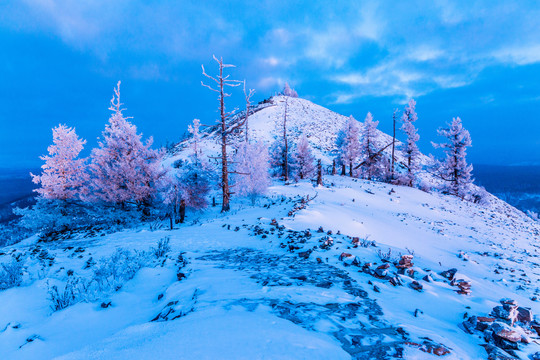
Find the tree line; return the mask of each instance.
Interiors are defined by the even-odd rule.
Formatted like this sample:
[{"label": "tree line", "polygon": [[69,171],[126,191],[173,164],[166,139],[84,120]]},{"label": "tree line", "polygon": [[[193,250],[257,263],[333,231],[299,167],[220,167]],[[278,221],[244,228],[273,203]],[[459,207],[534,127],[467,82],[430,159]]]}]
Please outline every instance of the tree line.
[{"label": "tree line", "polygon": [[[417,118],[415,101],[411,99],[402,114],[400,128],[407,139],[402,143],[396,140],[397,109],[393,116],[393,138],[388,144],[380,144],[377,135],[378,123],[369,112],[362,125],[351,116],[338,134],[335,146],[338,155],[332,160],[331,170],[324,170],[320,159],[316,159],[305,134],[293,141],[288,133],[288,101],[299,95],[286,84],[283,90],[284,112],[276,140],[270,146],[249,137],[249,117],[252,110],[251,99],[255,90],[246,89],[246,81],[232,80],[226,72],[233,66],[214,56],[217,67],[217,75],[209,75],[203,65],[202,74],[211,85],[201,82],[206,87],[217,94],[219,117],[215,127],[220,151],[217,156],[207,156],[203,148],[201,122],[196,118],[188,128],[188,150],[172,167],[164,165],[166,152],[162,149],[152,149],[152,137],[144,141],[130,117],[125,116],[120,96],[120,81],[116,86],[110,104],[111,115],[96,148],[92,149],[90,156],[85,159],[79,157],[86,142],[77,135],[75,129],[62,124],[52,129],[53,143],[48,148],[48,154],[41,157],[44,162],[41,174],[31,176],[37,185],[37,202],[32,208],[16,209],[22,226],[49,234],[82,227],[116,224],[122,226],[136,221],[168,217],[171,224],[183,221],[186,207],[198,210],[209,206],[209,193],[219,189],[222,212],[230,211],[230,199],[232,195],[249,197],[254,204],[257,197],[264,194],[272,182],[271,177],[281,178],[285,182],[316,178],[317,185],[323,185],[323,173],[381,181],[397,185],[425,188],[426,184],[420,175],[423,170],[438,178],[442,191],[467,200],[478,200],[472,186],[472,166],[466,162],[466,150],[471,144],[470,135],[458,117],[439,132],[448,142],[434,145],[443,149],[446,155],[443,160],[431,159],[429,165],[424,161],[417,145],[419,137],[415,124]],[[239,114],[226,108],[227,89],[242,86],[246,110]],[[398,146],[401,154],[399,158],[396,151]]]}]

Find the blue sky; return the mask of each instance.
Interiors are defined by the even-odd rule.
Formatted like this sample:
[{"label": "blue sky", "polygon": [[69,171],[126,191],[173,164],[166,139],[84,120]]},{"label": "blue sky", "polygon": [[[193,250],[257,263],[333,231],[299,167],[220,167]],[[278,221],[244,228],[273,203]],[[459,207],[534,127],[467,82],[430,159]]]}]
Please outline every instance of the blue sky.
[{"label": "blue sky", "polygon": [[[39,158],[51,140],[51,128],[59,123],[75,126],[80,136],[88,140],[88,147],[94,146],[108,118],[108,104],[116,81],[122,80],[122,99],[139,130],[146,136],[153,135],[157,145],[178,139],[194,117],[209,123],[216,117],[214,94],[201,86],[201,63],[211,72],[213,53],[238,66],[232,72],[233,77],[247,80],[248,86],[256,89],[256,100],[261,100],[280,90],[286,80],[301,96],[345,115],[351,114],[361,120],[370,110],[383,131],[390,131],[392,109],[402,108],[409,97],[417,100],[418,122],[422,152],[433,152],[430,141],[437,140],[436,129],[458,115],[472,134],[473,148],[468,152],[473,163],[540,163],[540,3],[536,1],[503,2],[499,1],[368,1],[136,1],[3,0],[0,5],[0,167],[40,166]],[[241,105],[241,95],[231,97],[231,106]]]}]

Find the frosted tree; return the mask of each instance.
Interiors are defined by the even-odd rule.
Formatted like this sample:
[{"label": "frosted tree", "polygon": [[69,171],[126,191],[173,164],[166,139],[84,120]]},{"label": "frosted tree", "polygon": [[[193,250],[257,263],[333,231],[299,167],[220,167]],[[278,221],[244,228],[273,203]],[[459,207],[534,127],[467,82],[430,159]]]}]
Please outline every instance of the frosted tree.
[{"label": "frosted tree", "polygon": [[88,179],[85,169],[85,160],[78,157],[86,141],[78,137],[74,129],[64,125],[60,125],[52,129],[53,137],[53,144],[48,147],[48,155],[40,156],[40,159],[46,162],[42,165],[42,171],[41,175],[35,175],[31,174],[33,183],[41,185],[35,191],[42,197],[46,199],[68,200],[69,199],[79,199],[84,191],[84,186]]},{"label": "frosted tree", "polygon": [[438,162],[436,168],[436,175],[445,182],[444,189],[449,193],[464,198],[469,194],[472,181],[472,165],[468,164],[466,160],[466,149],[472,145],[471,138],[469,132],[463,127],[460,117],[455,117],[447,128],[438,129],[438,134],[447,138],[447,142],[440,144],[431,143],[437,148],[442,148],[447,156],[443,162]]},{"label": "frosted tree", "polygon": [[118,204],[123,207],[127,204],[147,205],[153,199],[159,188],[165,172],[161,164],[163,153],[151,148],[153,141],[151,137],[143,144],[142,139],[142,134],[138,134],[136,126],[129,122],[128,118],[124,117],[122,105],[120,101],[120,82],[117,83],[109,110],[113,112],[105,129],[102,134],[103,139],[99,143],[99,147],[92,150],[90,167],[92,175],[92,199],[107,203]]},{"label": "frosted tree", "polygon": [[246,90],[246,82],[244,79],[243,86],[243,91],[245,99],[246,106],[244,124],[245,122],[245,141],[248,142],[249,140],[249,120],[248,122],[250,112],[251,110],[251,99],[255,92],[255,90],[253,89]]},{"label": "frosted tree", "polygon": [[194,119],[192,124],[188,125],[188,131],[191,135],[191,138],[189,142],[193,153],[190,154],[190,158],[193,162],[198,163],[201,161],[202,151],[201,153],[200,145],[201,137],[200,132],[200,128],[201,124],[199,119]]},{"label": "frosted tree", "polygon": [[191,151],[186,160],[182,162],[182,166],[174,173],[169,176],[167,183],[167,190],[165,196],[164,202],[171,206],[171,212],[175,217],[177,216],[180,202],[184,200],[187,207],[198,210],[208,207],[208,194],[211,190],[214,179],[214,170],[207,158],[203,156],[200,145],[201,138],[200,129],[200,119],[194,119],[192,124],[188,125],[188,132],[192,135],[189,140],[189,144]]},{"label": "frosted tree", "polygon": [[419,157],[420,153],[418,149],[417,142],[419,140],[419,136],[413,122],[417,121],[417,115],[415,111],[416,102],[411,98],[401,118],[402,122],[401,130],[406,134],[407,138],[403,145],[402,152],[405,159],[406,172],[400,176],[399,182],[404,185],[413,186],[418,172],[420,169]]},{"label": "frosted tree", "polygon": [[267,189],[271,183],[269,172],[269,156],[267,146],[262,143],[254,142],[255,143],[243,142],[238,148],[234,158],[234,167],[235,171],[234,180],[235,180],[234,187],[236,193],[241,196],[246,196],[250,198],[253,204],[257,197],[266,193]]},{"label": "frosted tree", "polygon": [[351,115],[344,127],[338,135],[337,144],[339,151],[339,160],[342,166],[342,175],[345,175],[345,170],[347,166],[349,169],[349,176],[353,177],[353,165],[358,159],[360,155],[360,140],[359,142],[360,130],[357,122]]},{"label": "frosted tree", "polygon": [[315,163],[315,158],[312,153],[309,143],[306,137],[303,135],[299,140],[296,146],[296,150],[293,156],[294,167],[295,171],[295,177],[299,179],[308,179],[312,177],[316,172]]},{"label": "frosted tree", "polygon": [[288,83],[285,83],[284,90],[283,88],[282,95],[290,97],[298,98],[298,96],[297,92],[293,89],[291,89]]},{"label": "frosted tree", "polygon": [[368,112],[365,119],[361,133],[360,156],[361,162],[360,169],[363,177],[369,180],[372,180],[374,176],[378,175],[380,168],[379,160],[380,154],[375,143],[378,121],[374,121],[372,114]]},{"label": "frosted tree", "polygon": [[283,121],[280,129],[277,129],[277,133],[281,133],[272,144],[270,149],[271,165],[273,171],[273,175],[280,176],[286,183],[289,179],[292,158],[290,150],[287,127],[288,113],[288,99],[285,97],[284,106]]},{"label": "frosted tree", "polygon": [[221,154],[218,159],[221,163],[221,178],[222,200],[222,212],[230,211],[230,200],[229,173],[230,175],[227,147],[230,145],[229,140],[230,135],[241,129],[244,125],[244,120],[240,120],[235,122],[230,121],[234,112],[227,112],[225,106],[225,98],[232,95],[225,91],[227,87],[235,87],[241,85],[241,81],[229,79],[229,75],[224,75],[224,70],[236,66],[224,63],[222,58],[218,59],[214,56],[212,57],[218,63],[218,75],[214,77],[207,74],[203,65],[202,70],[203,75],[214,83],[216,87],[209,86],[201,82],[202,85],[215,92],[218,93],[219,111],[220,117],[217,122],[219,126],[218,132],[219,136],[219,141],[221,148]]}]

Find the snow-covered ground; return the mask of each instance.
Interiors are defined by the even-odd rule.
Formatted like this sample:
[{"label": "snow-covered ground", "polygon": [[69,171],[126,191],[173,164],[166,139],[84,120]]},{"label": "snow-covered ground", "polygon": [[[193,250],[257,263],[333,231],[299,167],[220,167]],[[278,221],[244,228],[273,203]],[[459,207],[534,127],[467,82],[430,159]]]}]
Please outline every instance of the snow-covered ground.
[{"label": "snow-covered ground", "polygon": [[[483,337],[467,333],[459,326],[468,315],[487,315],[501,298],[512,298],[535,314],[540,312],[540,305],[531,299],[538,295],[539,265],[538,224],[505,203],[494,199],[490,205],[471,204],[453,197],[426,193],[419,190],[354,179],[327,176],[324,187],[314,187],[307,182],[285,186],[277,183],[255,208],[236,199],[229,214],[220,214],[215,207],[202,214],[189,214],[188,222],[173,230],[141,228],[109,234],[94,234],[48,243],[36,243],[36,237],[0,250],[0,262],[7,264],[18,258],[25,266],[21,285],[0,292],[0,352],[2,359],[122,359],[126,358],[199,359],[356,359],[404,357],[410,359],[437,358],[423,350],[442,347],[451,351],[444,359],[487,359]],[[55,284],[61,293],[67,280],[73,283],[79,278],[76,288],[81,292],[70,306],[58,311],[52,311],[49,290]],[[439,273],[452,268],[457,268],[457,279],[469,280],[472,285],[472,295],[462,295]],[[397,275],[396,263],[401,254],[413,254],[414,274]],[[372,275],[390,249],[388,276],[379,278]],[[540,350],[540,346],[534,342],[520,345],[516,355],[523,357]],[[158,240],[170,238],[170,249],[165,256],[155,256]],[[412,289],[414,280],[423,286],[420,291]],[[360,238],[360,246],[353,247],[352,237]],[[393,286],[389,278],[396,278],[403,285]],[[121,262],[126,259],[129,266],[127,271]]]}]

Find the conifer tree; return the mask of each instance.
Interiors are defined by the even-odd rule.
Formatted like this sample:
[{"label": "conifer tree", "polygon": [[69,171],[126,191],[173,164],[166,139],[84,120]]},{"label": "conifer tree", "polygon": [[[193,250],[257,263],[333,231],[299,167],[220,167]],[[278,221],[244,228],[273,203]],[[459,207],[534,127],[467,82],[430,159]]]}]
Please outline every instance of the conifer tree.
[{"label": "conifer tree", "polygon": [[151,149],[153,141],[151,137],[143,144],[142,139],[142,134],[138,134],[136,126],[129,122],[127,117],[122,114],[124,110],[120,101],[120,82],[117,83],[109,110],[113,112],[105,129],[102,134],[103,138],[99,143],[99,147],[92,150],[90,167],[92,176],[91,199],[124,206],[129,203],[140,205],[148,205],[160,188],[165,172],[161,164],[163,155],[162,151]]},{"label": "conifer tree", "polygon": [[460,117],[455,117],[447,128],[438,129],[438,134],[447,138],[447,142],[440,144],[432,144],[437,148],[442,148],[447,156],[443,162],[438,162],[436,168],[436,175],[445,182],[444,189],[449,193],[464,198],[469,194],[472,181],[472,165],[467,163],[466,158],[466,149],[472,145],[470,134],[463,126]]},{"label": "conifer tree", "polygon": [[349,169],[349,176],[353,177],[353,166],[360,156],[360,140],[359,142],[360,130],[357,122],[351,115],[344,127],[338,135],[337,144],[339,151],[339,160],[342,166],[342,175],[345,175],[345,171],[348,166]]},{"label": "conifer tree", "polygon": [[59,125],[52,129],[53,135],[53,144],[48,147],[48,155],[41,156],[40,159],[46,161],[42,166],[42,175],[36,175],[31,174],[33,183],[41,185],[35,191],[42,197],[46,199],[66,200],[71,199],[80,199],[84,191],[84,186],[88,179],[85,167],[85,160],[78,157],[86,141],[78,137],[74,129],[63,125]]},{"label": "conifer tree", "polygon": [[373,121],[373,116],[369,111],[364,122],[361,134],[360,154],[361,164],[360,168],[361,170],[362,176],[368,180],[372,180],[374,176],[377,176],[380,168],[378,160],[380,155],[375,143],[378,121]]},{"label": "conifer tree", "polygon": [[418,149],[417,142],[419,140],[419,136],[413,122],[417,121],[417,115],[415,109],[416,103],[412,98],[406,107],[401,119],[402,121],[402,125],[401,130],[406,134],[407,138],[406,142],[403,145],[402,151],[405,159],[406,172],[400,176],[399,182],[404,185],[413,186],[418,172],[420,170],[419,157],[420,153]]},{"label": "conifer tree", "polygon": [[296,150],[293,156],[293,159],[295,171],[295,177],[299,179],[308,179],[312,177],[315,173],[315,158],[312,153],[309,143],[306,137],[303,135],[299,140],[296,146]]}]

